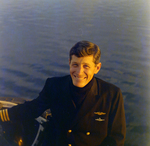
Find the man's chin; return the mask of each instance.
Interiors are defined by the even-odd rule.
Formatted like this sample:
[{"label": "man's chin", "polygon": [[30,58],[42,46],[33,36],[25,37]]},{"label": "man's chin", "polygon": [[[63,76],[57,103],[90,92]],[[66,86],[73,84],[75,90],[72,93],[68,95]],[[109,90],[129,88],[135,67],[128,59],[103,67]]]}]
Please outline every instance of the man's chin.
[{"label": "man's chin", "polygon": [[87,84],[85,83],[74,82],[74,84],[73,82],[74,86],[81,88],[82,88]]}]

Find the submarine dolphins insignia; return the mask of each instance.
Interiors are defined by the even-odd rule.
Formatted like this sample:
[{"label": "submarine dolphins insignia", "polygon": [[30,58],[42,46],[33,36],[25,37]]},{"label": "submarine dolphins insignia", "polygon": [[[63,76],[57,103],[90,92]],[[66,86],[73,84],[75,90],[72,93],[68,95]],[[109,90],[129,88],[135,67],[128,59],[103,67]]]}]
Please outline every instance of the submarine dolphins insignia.
[{"label": "submarine dolphins insignia", "polygon": [[105,119],[103,119],[99,118],[94,120],[99,121],[102,122],[100,121],[105,121]]},{"label": "submarine dolphins insignia", "polygon": [[99,115],[105,115],[107,113],[101,112],[94,112],[94,114]]}]

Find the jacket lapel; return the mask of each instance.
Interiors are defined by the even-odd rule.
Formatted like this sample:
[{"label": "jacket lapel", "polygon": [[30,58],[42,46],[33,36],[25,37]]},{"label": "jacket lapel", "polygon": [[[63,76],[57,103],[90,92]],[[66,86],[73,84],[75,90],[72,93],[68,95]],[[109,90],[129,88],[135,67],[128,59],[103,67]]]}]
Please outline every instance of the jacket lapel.
[{"label": "jacket lapel", "polygon": [[62,110],[63,108],[65,115],[63,116],[65,116],[67,120],[69,120],[73,119],[74,113],[76,109],[75,105],[74,104],[74,103],[71,98],[70,89],[69,85],[71,84],[69,84],[71,81],[71,77],[69,76],[65,82],[62,87],[63,87],[60,92],[59,95],[61,92],[61,99],[60,103],[61,101],[63,106]]},{"label": "jacket lapel", "polygon": [[72,128],[77,123],[78,123],[80,119],[84,117],[95,105],[96,103],[99,99],[100,98],[98,94],[98,88],[97,83],[95,78],[94,77],[94,82],[92,87],[91,88],[84,101],[83,104],[78,112],[71,125]]}]

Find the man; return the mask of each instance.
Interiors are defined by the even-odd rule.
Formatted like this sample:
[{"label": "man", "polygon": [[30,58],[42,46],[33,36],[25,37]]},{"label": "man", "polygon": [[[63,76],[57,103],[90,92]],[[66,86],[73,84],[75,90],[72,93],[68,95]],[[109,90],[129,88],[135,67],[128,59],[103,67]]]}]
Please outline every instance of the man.
[{"label": "man", "polygon": [[4,112],[7,120],[24,120],[28,119],[35,118],[42,114],[45,110],[50,108],[52,113],[51,126],[51,138],[48,134],[50,144],[48,145],[61,146],[123,146],[125,138],[126,130],[125,119],[125,115],[123,102],[123,98],[121,92],[119,88],[98,78],[94,77],[94,74],[97,74],[101,68],[100,57],[101,52],[98,46],[90,42],[86,41],[81,41],[76,44],[71,48],[70,53],[69,63],[70,69],[70,75],[62,77],[58,77],[48,78],[43,89],[37,98],[29,102],[26,102],[0,113],[3,121],[7,121],[3,117]]}]

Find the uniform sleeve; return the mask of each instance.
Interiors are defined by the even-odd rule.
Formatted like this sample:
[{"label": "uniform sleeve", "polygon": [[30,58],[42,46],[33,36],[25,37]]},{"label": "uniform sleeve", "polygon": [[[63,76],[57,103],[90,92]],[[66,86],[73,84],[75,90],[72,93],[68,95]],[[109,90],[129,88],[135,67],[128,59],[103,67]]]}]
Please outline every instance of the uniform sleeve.
[{"label": "uniform sleeve", "polygon": [[12,108],[0,110],[0,118],[2,122],[12,121],[19,120],[25,120],[37,118],[39,116],[47,109],[51,107],[50,106],[49,96],[47,92],[48,89],[47,89],[49,85],[48,84],[48,80],[47,80],[43,89],[40,93],[39,96],[35,99],[31,101],[28,101],[23,104],[20,104],[16,106],[13,106]]},{"label": "uniform sleeve", "polygon": [[10,119],[8,113],[8,109],[3,109],[5,110],[0,110],[0,120],[1,122],[5,122],[10,121]]},{"label": "uniform sleeve", "polygon": [[110,139],[114,140],[116,144],[114,145],[119,146],[124,146],[125,137],[126,133],[126,128],[125,115],[124,104],[122,94],[120,88],[119,90],[115,96],[112,101],[111,112],[110,110],[109,121],[109,125],[108,129],[109,133],[108,132]]}]

